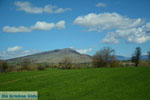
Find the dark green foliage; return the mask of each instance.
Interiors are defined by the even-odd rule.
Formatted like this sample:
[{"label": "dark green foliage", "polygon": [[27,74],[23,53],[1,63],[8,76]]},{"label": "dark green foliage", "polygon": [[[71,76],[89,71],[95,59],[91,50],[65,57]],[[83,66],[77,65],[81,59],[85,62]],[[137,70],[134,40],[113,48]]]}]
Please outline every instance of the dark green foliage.
[{"label": "dark green foliage", "polygon": [[7,62],[3,60],[0,60],[0,72],[8,72],[9,66]]},{"label": "dark green foliage", "polygon": [[141,58],[141,48],[139,47],[137,47],[131,59],[131,61],[135,63],[135,66],[138,66],[140,62]]},{"label": "dark green foliage", "polygon": [[40,67],[39,65],[37,69],[40,70],[45,70],[45,67],[40,65]]}]

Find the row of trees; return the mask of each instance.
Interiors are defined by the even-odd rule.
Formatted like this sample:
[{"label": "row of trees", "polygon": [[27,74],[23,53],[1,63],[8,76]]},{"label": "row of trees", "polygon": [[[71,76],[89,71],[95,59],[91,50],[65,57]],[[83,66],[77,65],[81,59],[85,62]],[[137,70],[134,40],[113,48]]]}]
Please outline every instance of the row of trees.
[{"label": "row of trees", "polygon": [[[98,68],[101,67],[118,67],[120,66],[120,62],[115,55],[115,50],[108,47],[105,47],[100,50],[96,52],[96,53],[92,58],[92,62],[93,66]],[[131,61],[136,65],[134,66],[139,66],[139,64],[141,60],[141,48],[139,47],[137,47],[131,58]],[[70,58],[66,57],[65,57],[60,64],[60,66],[63,66],[60,68],[67,69],[71,69],[72,67],[71,68],[72,64],[72,60]],[[147,53],[148,58],[149,60],[150,61],[150,49]],[[149,61],[149,63],[150,65],[150,63]]]},{"label": "row of trees", "polygon": [[0,73],[10,72],[15,71],[15,72],[18,71],[16,72],[20,71],[18,72],[22,71],[26,71],[39,70],[43,70],[47,68],[47,66],[43,64],[36,64],[32,63],[29,59],[24,59],[23,62],[15,64],[8,64],[7,61],[3,60],[0,60]]},{"label": "row of trees", "polygon": [[[120,66],[120,64],[115,55],[115,50],[112,49],[108,47],[104,47],[104,48],[96,52],[96,53],[93,57],[93,58],[92,62],[95,67],[116,67]],[[139,66],[141,59],[141,48],[139,47],[138,46],[135,50],[135,51],[132,56],[131,59],[131,61],[136,65],[134,66]],[[150,49],[147,53],[147,56],[149,60],[150,61]],[[149,65],[150,63],[149,61]]]},{"label": "row of trees", "polygon": [[[92,64],[93,66],[98,68],[101,67],[119,67],[120,65],[120,61],[118,60],[117,59],[115,55],[115,50],[108,47],[105,47],[100,50],[96,52],[96,53],[92,58]],[[22,66],[16,70],[36,70],[34,69],[43,70],[46,68],[51,67],[53,66],[45,65],[40,64],[35,65],[38,67],[33,67],[33,63],[28,59],[25,59],[21,64],[20,62],[19,66]],[[77,64],[73,64],[71,58],[67,57],[64,57],[60,63],[59,63],[57,67],[59,66],[59,68],[64,69],[80,68],[81,67]],[[141,60],[141,48],[139,47],[137,47],[131,58],[131,61],[136,65],[134,66],[138,66]],[[0,72],[7,72],[13,69],[12,65],[11,68],[6,61],[2,60],[0,60]],[[147,53],[147,55],[149,59],[149,60],[150,61],[150,49]],[[150,64],[150,62],[149,61],[149,64]]]}]

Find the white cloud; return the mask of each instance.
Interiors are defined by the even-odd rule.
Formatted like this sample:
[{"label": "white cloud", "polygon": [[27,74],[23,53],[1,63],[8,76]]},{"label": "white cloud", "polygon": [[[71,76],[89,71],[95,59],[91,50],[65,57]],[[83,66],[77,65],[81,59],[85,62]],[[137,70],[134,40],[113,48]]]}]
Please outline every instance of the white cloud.
[{"label": "white cloud", "polygon": [[65,21],[63,19],[61,22],[60,20],[57,24],[56,22],[56,27],[59,29],[64,29],[65,27]]},{"label": "white cloud", "polygon": [[77,49],[76,51],[82,54],[86,54],[92,51],[94,49],[90,48],[88,49]]},{"label": "white cloud", "polygon": [[80,16],[78,17],[74,20],[74,24],[80,25],[86,27],[90,28],[88,29],[93,29],[99,31],[101,31],[111,29],[127,29],[136,27],[143,24],[144,22],[144,20],[140,18],[136,19],[131,19],[124,16],[122,16],[116,13],[101,13],[99,14],[91,13],[89,14],[84,16]]},{"label": "white cloud", "polygon": [[96,4],[96,7],[106,7],[106,4],[104,3],[100,2]]},{"label": "white cloud", "polygon": [[10,47],[5,51],[0,51],[0,57],[3,59],[7,59],[19,57],[29,55],[40,52],[41,51],[35,50],[23,50],[23,47],[21,46],[16,46],[12,47],[10,49]]},{"label": "white cloud", "polygon": [[8,47],[7,51],[9,52],[13,52],[21,50],[23,48],[20,46],[16,46],[12,47]]},{"label": "white cloud", "polygon": [[29,2],[26,2],[18,1],[14,3],[16,7],[17,5],[18,9],[18,10],[23,11],[25,11],[27,13],[37,14],[44,13],[54,14],[55,13],[62,13],[67,11],[71,11],[71,8],[59,8],[55,6],[51,5],[46,5],[42,8],[43,7],[37,7],[33,5]]},{"label": "white cloud", "polygon": [[73,23],[81,26],[89,28],[88,29],[88,31],[96,31],[101,32],[105,30],[109,31],[108,32],[106,36],[102,41],[105,43],[119,43],[119,40],[122,39],[126,40],[128,42],[141,43],[145,43],[145,42],[150,40],[150,23],[147,22],[145,25],[145,20],[140,18],[134,19],[129,18],[124,16],[122,16],[116,13],[101,13],[99,14],[91,13],[89,14],[84,16],[80,16],[75,19]]},{"label": "white cloud", "polygon": [[17,1],[16,3],[15,1],[15,6],[19,7],[18,8],[18,10],[24,11],[28,13],[32,13],[36,14],[41,13],[43,12],[43,8],[38,7],[34,7],[30,2],[25,2]]},{"label": "white cloud", "polygon": [[35,25],[31,27],[33,30],[50,30],[54,28],[55,26],[55,24],[53,23],[42,22],[38,21],[38,23],[37,21]]},{"label": "white cloud", "polygon": [[73,49],[73,46],[68,47],[71,49]]},{"label": "white cloud", "polygon": [[50,13],[54,13],[53,9],[58,8],[56,6],[50,5],[45,5],[44,10],[43,8],[43,12]]},{"label": "white cloud", "polygon": [[56,9],[54,13],[62,13],[66,11],[71,11],[73,9],[69,8],[60,8]]},{"label": "white cloud", "polygon": [[31,32],[31,29],[23,26],[16,27],[12,26],[13,27],[8,26],[4,26],[6,27],[3,27],[3,32],[8,32],[12,33],[17,32]]},{"label": "white cloud", "polygon": [[[124,30],[117,30],[114,32],[109,32],[105,38],[104,37],[103,42],[108,43],[118,43],[119,39],[122,38],[129,42],[140,43],[145,43],[146,41],[150,41],[150,23],[146,23],[146,24],[142,26],[137,28],[133,28]],[[111,39],[113,38],[114,40]]]},{"label": "white cloud", "polygon": [[106,35],[106,36],[102,41],[105,43],[111,43],[115,44],[119,43],[119,41],[116,37],[116,35],[111,32]]},{"label": "white cloud", "polygon": [[35,24],[35,25],[29,27],[21,26],[17,27],[11,26],[4,26],[3,28],[3,32],[9,32],[13,33],[18,32],[30,32],[34,30],[45,30],[43,31],[54,29],[54,28],[63,29],[65,28],[65,21],[63,20],[60,21],[55,24],[56,23],[50,23],[42,21],[37,21]]}]

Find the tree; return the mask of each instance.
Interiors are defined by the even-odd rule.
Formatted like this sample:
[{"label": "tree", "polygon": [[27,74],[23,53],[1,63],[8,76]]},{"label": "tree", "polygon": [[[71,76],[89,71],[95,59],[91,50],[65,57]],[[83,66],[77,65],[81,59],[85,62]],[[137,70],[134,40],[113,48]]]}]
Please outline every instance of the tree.
[{"label": "tree", "polygon": [[0,72],[8,72],[9,66],[7,62],[3,60],[0,60]]},{"label": "tree", "polygon": [[[147,53],[148,59],[150,61],[150,49]],[[150,62],[148,63],[150,64]]]},{"label": "tree", "polygon": [[104,47],[104,48],[97,52],[96,53],[93,57],[93,60],[92,61],[94,66],[97,67],[104,67],[111,66],[112,62],[116,61],[116,58],[114,54],[115,52],[116,51],[108,47]]},{"label": "tree", "polygon": [[30,70],[30,67],[31,63],[30,59],[24,59],[22,63],[21,64],[23,70]]},{"label": "tree", "polygon": [[134,61],[136,67],[137,66],[138,66],[140,62],[141,58],[141,48],[139,47],[137,47],[131,59],[133,63]]},{"label": "tree", "polygon": [[69,57],[65,57],[61,60],[63,61],[59,63],[59,66],[61,66],[61,68],[66,69],[71,69],[72,67],[72,61]]}]

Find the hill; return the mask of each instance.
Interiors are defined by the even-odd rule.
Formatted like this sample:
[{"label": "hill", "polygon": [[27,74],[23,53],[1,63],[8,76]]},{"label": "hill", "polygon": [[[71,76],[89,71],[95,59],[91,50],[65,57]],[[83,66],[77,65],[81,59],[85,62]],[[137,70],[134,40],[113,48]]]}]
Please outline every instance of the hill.
[{"label": "hill", "polygon": [[130,57],[126,57],[118,55],[116,55],[116,58],[121,61],[128,60],[132,59]]},{"label": "hill", "polygon": [[44,62],[51,63],[57,63],[61,62],[64,57],[69,57],[72,61],[74,63],[84,63],[91,62],[91,56],[83,54],[81,54],[78,52],[70,48],[67,48],[63,49],[58,49],[50,51],[44,52],[39,53],[35,54],[22,57],[20,57],[6,60],[10,63],[17,63],[21,62],[25,59],[29,59],[31,61],[35,63],[46,63]]},{"label": "hill", "polygon": [[[73,49],[69,48],[65,48],[63,49],[58,49],[50,51],[42,52],[35,54],[22,57],[14,58],[6,60],[9,62],[7,63],[17,63],[22,62],[25,60],[23,59],[28,59],[33,62],[36,63],[57,63],[61,62],[64,57],[69,57],[72,61],[74,63],[86,63],[91,62],[92,58],[93,57],[85,54],[81,54]],[[118,55],[116,55],[117,59],[121,61],[125,60],[129,60],[132,58],[130,57],[126,57]],[[142,55],[141,58],[142,60],[146,60],[149,58],[145,55]]]},{"label": "hill", "polygon": [[144,55],[140,57],[142,58],[140,59],[144,60],[148,60],[148,56],[146,55]]},{"label": "hill", "polygon": [[[116,55],[117,59],[121,61],[127,60],[131,60],[131,57],[126,57],[118,55]],[[146,55],[142,55],[141,58],[141,60],[148,60],[148,56]]]}]

